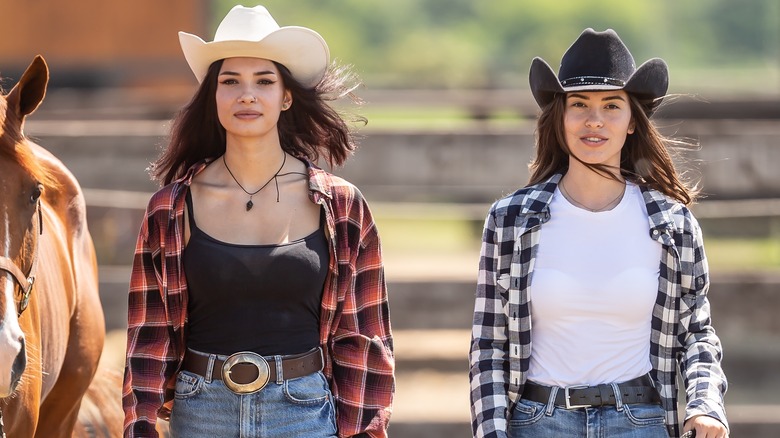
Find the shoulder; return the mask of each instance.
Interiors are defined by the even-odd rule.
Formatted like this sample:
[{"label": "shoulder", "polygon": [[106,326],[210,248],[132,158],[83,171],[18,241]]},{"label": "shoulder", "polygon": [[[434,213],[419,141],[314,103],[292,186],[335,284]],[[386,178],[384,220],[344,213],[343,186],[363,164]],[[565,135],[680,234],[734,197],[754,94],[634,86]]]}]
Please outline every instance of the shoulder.
[{"label": "shoulder", "polygon": [[147,205],[147,216],[152,216],[162,211],[169,211],[174,209],[176,195],[181,191],[182,184],[174,182],[163,187],[154,193],[152,195]]},{"label": "shoulder", "polygon": [[693,234],[698,232],[699,228],[698,222],[690,208],[681,202],[664,194],[657,190],[644,186],[640,186],[640,188],[651,224],[658,226],[669,226],[677,232],[683,234]]},{"label": "shoulder", "polygon": [[361,191],[355,185],[343,178],[322,169],[311,163],[307,163],[310,180],[310,190],[318,191],[337,205],[360,206],[366,203],[365,199]]},{"label": "shoulder", "polygon": [[491,208],[491,214],[498,218],[506,216],[514,216],[534,214],[539,214],[547,211],[553,195],[562,175],[556,174],[545,181],[524,187],[507,196],[496,201]]},{"label": "shoulder", "polygon": [[359,188],[350,182],[341,177],[331,175],[331,179],[332,183],[331,188],[331,193],[334,198],[344,202],[356,204],[361,204],[365,203],[365,198]]},{"label": "shoulder", "polygon": [[147,205],[143,222],[141,228],[141,233],[147,240],[154,240],[163,238],[170,223],[177,216],[177,208],[183,210],[183,202],[178,202],[178,199],[185,193],[186,185],[177,182],[174,182],[163,187],[153,194],[150,198]]}]

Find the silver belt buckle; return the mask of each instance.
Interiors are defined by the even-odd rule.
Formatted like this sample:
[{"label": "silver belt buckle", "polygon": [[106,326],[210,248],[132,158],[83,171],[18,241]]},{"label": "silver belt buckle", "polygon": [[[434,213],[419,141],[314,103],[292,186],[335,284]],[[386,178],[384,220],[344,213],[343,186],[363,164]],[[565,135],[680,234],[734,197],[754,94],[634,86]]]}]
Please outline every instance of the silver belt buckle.
[{"label": "silver belt buckle", "polygon": [[565,408],[568,409],[586,408],[591,406],[590,404],[580,405],[572,405],[570,401],[570,390],[585,389],[589,387],[586,385],[581,385],[577,386],[564,387],[565,403]]},{"label": "silver belt buckle", "polygon": [[[270,368],[266,359],[260,355],[252,352],[238,352],[228,357],[222,365],[222,379],[226,387],[235,393],[242,394],[250,394],[259,391],[265,387],[269,381],[270,377]],[[242,384],[234,382],[231,377],[231,370],[235,365],[241,363],[248,363],[257,367],[258,373],[258,377],[250,383]]]}]

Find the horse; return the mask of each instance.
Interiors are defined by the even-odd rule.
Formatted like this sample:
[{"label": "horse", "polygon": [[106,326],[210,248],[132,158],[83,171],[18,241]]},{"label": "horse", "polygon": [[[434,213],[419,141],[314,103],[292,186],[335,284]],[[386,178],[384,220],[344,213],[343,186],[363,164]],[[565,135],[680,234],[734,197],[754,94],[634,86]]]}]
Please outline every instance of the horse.
[{"label": "horse", "polygon": [[0,94],[0,417],[9,437],[71,437],[82,399],[97,369],[105,338],[105,324],[98,293],[97,263],[94,246],[87,227],[85,201],[77,180],[56,157],[24,136],[24,121],[39,105],[45,96],[49,73],[46,61],[37,55],[7,96]]},{"label": "horse", "polygon": [[[124,412],[122,408],[121,391],[123,384],[123,374],[121,370],[105,364],[101,364],[82,401],[76,425],[73,432],[73,438],[114,438],[123,436]],[[158,420],[156,424],[156,430],[160,438],[168,438],[170,435],[167,421]]]}]

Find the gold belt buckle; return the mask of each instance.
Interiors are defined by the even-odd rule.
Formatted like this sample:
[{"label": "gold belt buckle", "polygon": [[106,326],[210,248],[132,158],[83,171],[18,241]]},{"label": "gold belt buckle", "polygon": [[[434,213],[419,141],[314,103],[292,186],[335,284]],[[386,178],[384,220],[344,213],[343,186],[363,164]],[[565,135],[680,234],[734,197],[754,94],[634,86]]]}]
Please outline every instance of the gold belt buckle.
[{"label": "gold belt buckle", "polygon": [[[239,394],[250,394],[258,391],[264,388],[267,384],[270,378],[270,368],[266,359],[260,355],[252,352],[238,352],[228,357],[222,365],[222,376],[225,386],[232,391]],[[258,370],[258,377],[250,383],[242,384],[234,382],[231,377],[231,371],[232,367],[240,363],[248,363],[254,365]]]}]

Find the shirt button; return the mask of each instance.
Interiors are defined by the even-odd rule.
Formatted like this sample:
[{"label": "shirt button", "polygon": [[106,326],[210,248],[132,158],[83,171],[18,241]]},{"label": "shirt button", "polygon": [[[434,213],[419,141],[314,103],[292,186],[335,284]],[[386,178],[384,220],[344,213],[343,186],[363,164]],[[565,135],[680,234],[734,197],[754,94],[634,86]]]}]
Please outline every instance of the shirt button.
[{"label": "shirt button", "polygon": [[656,236],[659,234],[659,231],[657,230],[653,230],[652,233],[655,237]]}]

